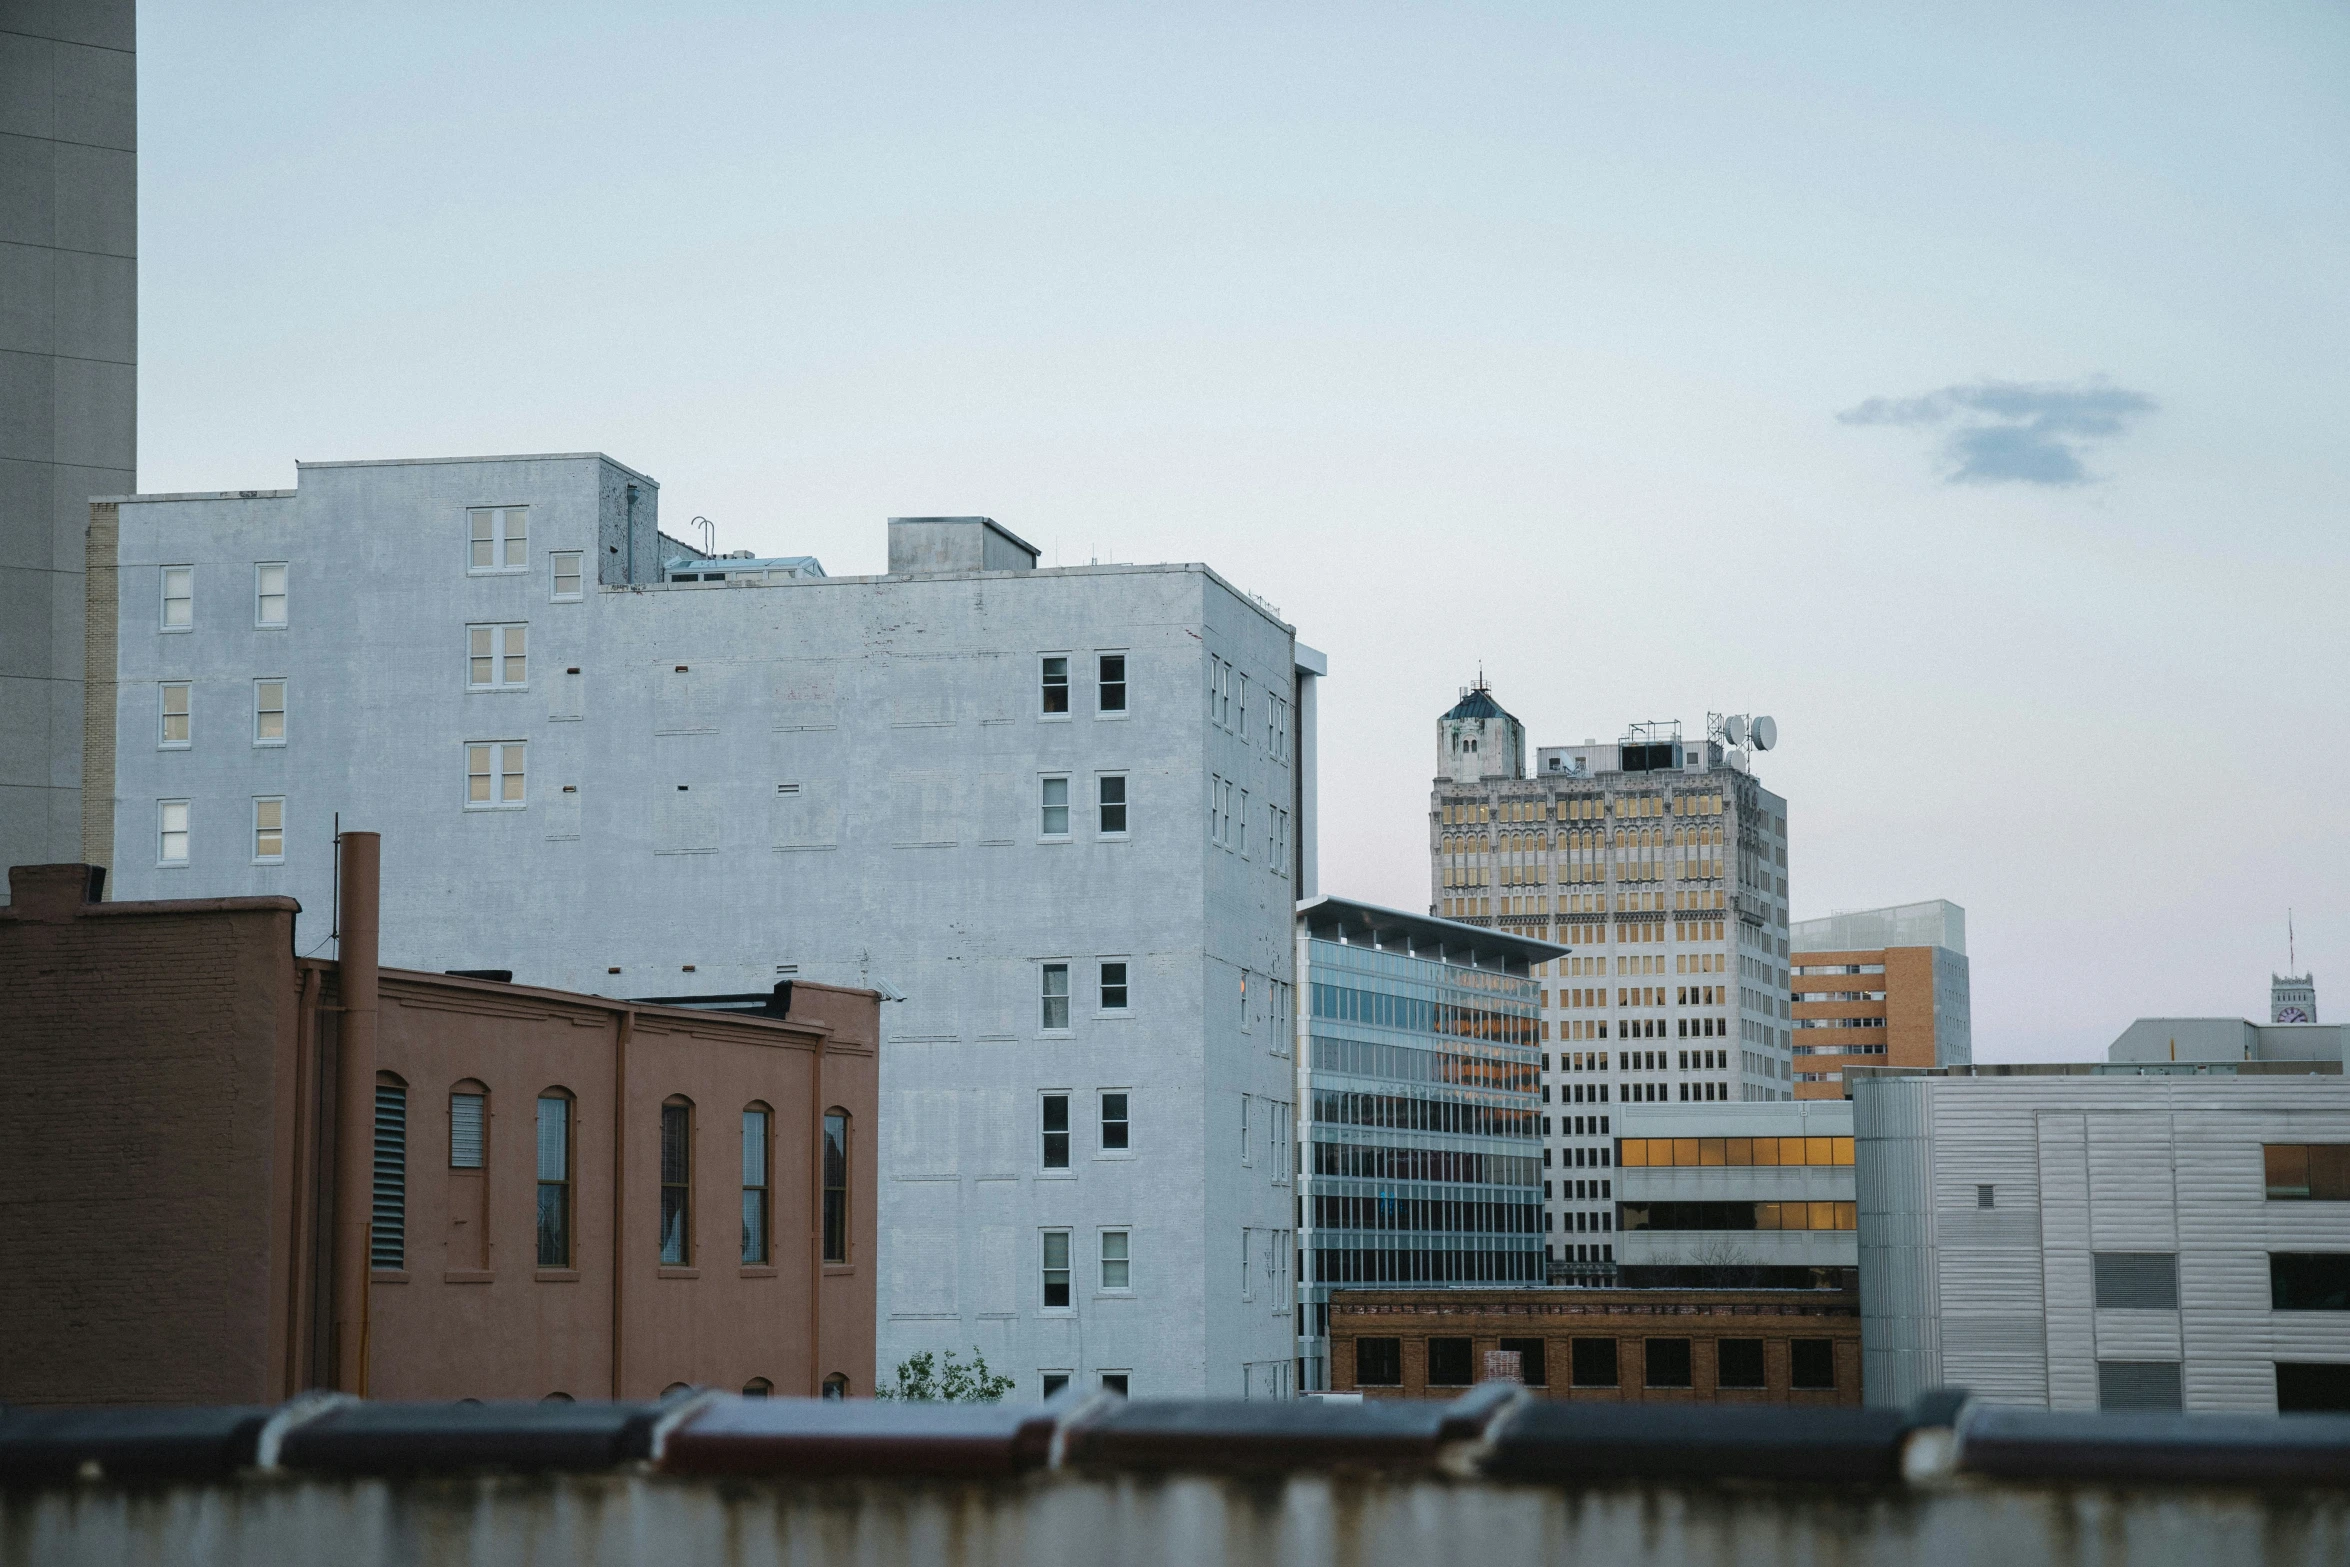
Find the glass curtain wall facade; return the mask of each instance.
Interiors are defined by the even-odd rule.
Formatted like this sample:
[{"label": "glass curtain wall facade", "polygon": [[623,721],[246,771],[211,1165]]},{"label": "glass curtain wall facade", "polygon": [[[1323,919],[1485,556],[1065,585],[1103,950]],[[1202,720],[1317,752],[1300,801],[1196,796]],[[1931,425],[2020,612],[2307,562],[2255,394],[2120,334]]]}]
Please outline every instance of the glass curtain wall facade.
[{"label": "glass curtain wall facade", "polygon": [[1531,970],[1563,949],[1435,919],[1320,898],[1300,910],[1299,1388],[1327,1389],[1327,1302],[1333,1285],[1481,1286],[1542,1283],[1545,1276],[1541,1108],[1540,987]]}]

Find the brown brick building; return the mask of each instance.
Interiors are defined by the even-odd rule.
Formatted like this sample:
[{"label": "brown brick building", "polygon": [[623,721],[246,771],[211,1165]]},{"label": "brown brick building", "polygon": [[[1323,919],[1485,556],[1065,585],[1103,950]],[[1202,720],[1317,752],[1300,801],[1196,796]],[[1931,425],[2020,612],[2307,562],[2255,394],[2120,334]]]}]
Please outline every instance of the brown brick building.
[{"label": "brown brick building", "polygon": [[1516,1350],[1528,1388],[1553,1399],[1858,1406],[1862,1398],[1858,1295],[1852,1290],[1660,1290],[1564,1288],[1335,1290],[1330,1309],[1332,1390],[1363,1392],[1367,1397],[1448,1398],[1484,1376],[1487,1351]]},{"label": "brown brick building", "polygon": [[0,1324],[0,1404],[270,1402],[311,1386],[390,1398],[648,1397],[678,1382],[736,1389],[867,1394],[875,1358],[875,1146],[878,998],[869,991],[799,984],[771,1017],[646,1004],[375,966],[375,835],[346,832],[340,960],[297,959],[291,898],[260,897],[113,904],[95,901],[99,874],[81,866],[15,867],[0,933]]},{"label": "brown brick building", "polygon": [[1926,903],[1855,912],[1792,924],[1790,982],[1796,1098],[1846,1098],[1845,1068],[1867,1066],[1932,1067],[1971,1063],[1970,970],[1965,956],[1964,910],[1941,899]]}]

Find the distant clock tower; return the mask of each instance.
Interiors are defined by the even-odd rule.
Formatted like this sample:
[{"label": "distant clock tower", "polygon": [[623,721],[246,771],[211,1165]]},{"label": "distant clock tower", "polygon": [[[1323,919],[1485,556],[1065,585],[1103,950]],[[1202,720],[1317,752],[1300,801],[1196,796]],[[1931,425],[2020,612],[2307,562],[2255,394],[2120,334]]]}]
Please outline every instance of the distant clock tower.
[{"label": "distant clock tower", "polygon": [[2278,1024],[2303,1024],[2317,1022],[2313,974],[2298,976],[2272,974],[2271,1001],[2271,1022]]}]

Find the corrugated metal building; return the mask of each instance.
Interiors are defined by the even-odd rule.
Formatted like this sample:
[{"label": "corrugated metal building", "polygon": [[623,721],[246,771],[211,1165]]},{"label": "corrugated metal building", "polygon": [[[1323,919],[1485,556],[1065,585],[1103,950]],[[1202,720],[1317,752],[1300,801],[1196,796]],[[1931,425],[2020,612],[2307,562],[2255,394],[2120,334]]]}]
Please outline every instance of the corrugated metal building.
[{"label": "corrugated metal building", "polygon": [[1856,1073],[1854,1095],[1865,1389],[1870,1404],[1896,1404],[1936,1385],[1963,1386],[1988,1401],[2070,1410],[2113,1408],[2262,1411],[2350,1407],[2350,1083],[2316,1073],[2122,1074],[2081,1067]]}]

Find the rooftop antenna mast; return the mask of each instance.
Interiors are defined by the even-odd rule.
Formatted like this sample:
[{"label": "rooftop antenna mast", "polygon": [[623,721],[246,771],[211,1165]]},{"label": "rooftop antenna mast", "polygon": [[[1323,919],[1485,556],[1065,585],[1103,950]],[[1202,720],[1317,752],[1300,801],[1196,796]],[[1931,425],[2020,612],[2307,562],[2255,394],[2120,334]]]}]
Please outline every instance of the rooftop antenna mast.
[{"label": "rooftop antenna mast", "polygon": [[2288,912],[2288,973],[2297,972],[2297,955],[2292,910],[2289,905]]},{"label": "rooftop antenna mast", "polygon": [[715,524],[705,516],[698,515],[690,519],[688,526],[702,528],[704,536],[704,552],[706,557],[715,558],[714,536]]}]

